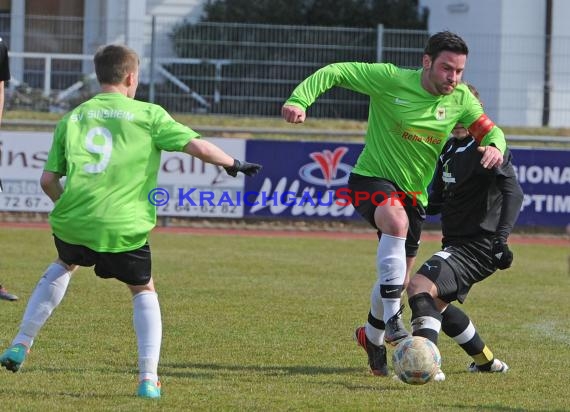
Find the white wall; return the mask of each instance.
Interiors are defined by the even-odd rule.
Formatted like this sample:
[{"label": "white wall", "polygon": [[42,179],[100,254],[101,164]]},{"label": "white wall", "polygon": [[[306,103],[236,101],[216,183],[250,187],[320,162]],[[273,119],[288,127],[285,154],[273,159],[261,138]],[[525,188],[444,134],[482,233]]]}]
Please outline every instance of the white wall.
[{"label": "white wall", "polygon": [[[204,0],[146,0],[147,4],[147,14],[149,18],[156,17],[157,26],[156,27],[156,42],[158,46],[155,51],[156,55],[160,57],[177,57],[172,49],[169,36],[174,25],[183,21],[188,21],[194,23],[200,20],[203,10],[203,6]],[[151,53],[150,40],[152,34],[150,30],[151,26],[149,24],[146,29],[150,31],[145,34],[145,38],[149,39],[144,53],[149,57]]]},{"label": "white wall", "polygon": [[421,6],[427,6],[430,11],[428,25],[428,29],[432,34],[444,30],[448,30],[458,34],[465,40],[469,48],[469,54],[464,79],[474,85],[479,90],[487,112],[496,122],[499,116],[498,107],[498,76],[490,76],[489,73],[497,73],[499,69],[499,61],[497,57],[500,49],[497,39],[499,35],[498,29],[501,18],[500,0],[455,1],[451,0],[420,0]]},{"label": "white wall", "polygon": [[501,91],[498,104],[499,110],[498,120],[501,124],[515,126],[519,125],[532,126],[540,126],[542,121],[544,73],[544,57],[545,9],[545,1],[527,0],[502,0],[503,13],[500,24],[502,37],[498,59],[500,63],[499,72],[499,86]]},{"label": "white wall", "polygon": [[145,40],[141,29],[144,25],[146,17],[146,8],[141,6],[140,1],[134,0],[91,0],[85,1],[84,16],[85,25],[84,34],[84,54],[92,54],[101,45],[112,43],[120,43],[125,44],[132,48],[140,54],[143,50]]},{"label": "white wall", "polygon": [[457,33],[465,39],[470,49],[465,76],[465,80],[474,84],[480,91],[487,113],[499,124],[513,126],[540,126],[542,118],[543,65],[544,45],[543,35],[545,26],[545,1],[530,0],[420,0],[420,5],[428,7],[430,11],[428,30],[432,33],[443,30],[449,30]]},{"label": "white wall", "polygon": [[[92,54],[100,45],[112,43],[120,43],[125,44],[134,49],[142,57],[141,72],[141,81],[148,81],[148,64],[151,53],[152,28],[151,24],[152,16],[156,17],[157,24],[155,33],[157,42],[156,53],[157,57],[176,57],[171,47],[169,36],[174,24],[186,20],[194,22],[199,20],[203,9],[204,0],[85,0],[84,54]],[[89,72],[93,64],[85,62],[84,71]]]},{"label": "white wall", "polygon": [[173,53],[169,46],[170,42],[168,36],[174,24],[185,20],[193,22],[198,21],[202,13],[204,0],[85,0],[85,20],[84,53],[89,54],[94,52],[100,45],[114,42],[126,44],[135,50],[142,56],[150,57],[151,29],[150,22],[153,16],[157,17],[159,24],[157,33],[159,47],[157,51],[159,55],[173,57]]},{"label": "white wall", "polygon": [[148,15],[177,16],[182,19],[186,19],[192,22],[197,22],[200,18],[202,13],[205,0],[146,0],[146,7]]},{"label": "white wall", "polygon": [[553,58],[551,62],[552,73],[551,80],[552,89],[551,94],[551,104],[552,110],[550,114],[550,126],[555,127],[570,127],[570,123],[568,120],[568,109],[570,106],[570,72],[568,68],[570,65],[570,24],[568,19],[570,16],[570,1],[564,0],[553,0],[553,31],[556,35],[553,40],[552,45],[552,52]]}]

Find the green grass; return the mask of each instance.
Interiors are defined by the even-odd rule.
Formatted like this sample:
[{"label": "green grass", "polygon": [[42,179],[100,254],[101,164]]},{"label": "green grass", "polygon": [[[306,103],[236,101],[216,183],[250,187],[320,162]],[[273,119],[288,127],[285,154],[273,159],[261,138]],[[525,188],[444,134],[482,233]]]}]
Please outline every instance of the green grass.
[{"label": "green grass", "polygon": [[[164,397],[158,401],[136,399],[136,351],[130,294],[118,281],[97,279],[91,269],[83,268],[73,277],[67,296],[40,333],[21,373],[14,374],[0,370],[0,397],[2,410],[115,411],[154,410],[269,411],[368,411],[373,410],[424,411],[568,411],[567,390],[570,360],[568,247],[559,246],[513,245],[516,258],[514,267],[474,287],[464,307],[493,351],[512,368],[507,375],[475,375],[465,372],[470,359],[448,337],[441,336],[440,345],[447,381],[416,388],[368,373],[365,353],[351,340],[352,331],[367,318],[370,288],[375,280],[374,260],[376,245],[373,234],[370,240],[349,240],[332,233],[330,239],[211,236],[157,232],[152,237],[154,275],[161,302],[164,330],[160,371]],[[55,253],[48,230],[0,228],[0,280],[22,299],[18,303],[0,302],[2,321],[0,348],[8,346],[17,328],[32,288]],[[439,246],[434,242],[423,242],[418,264]]]}]

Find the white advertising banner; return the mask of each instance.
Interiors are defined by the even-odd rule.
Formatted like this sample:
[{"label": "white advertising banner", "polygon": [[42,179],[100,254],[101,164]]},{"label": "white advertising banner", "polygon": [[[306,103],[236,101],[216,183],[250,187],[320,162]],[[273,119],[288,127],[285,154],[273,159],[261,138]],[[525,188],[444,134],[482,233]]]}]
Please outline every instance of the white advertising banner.
[{"label": "white advertising banner", "polygon": [[39,181],[47,156],[50,146],[52,137],[52,133],[26,132],[11,132],[1,131],[0,136],[0,174],[3,190],[0,194],[0,211],[38,212],[49,212],[53,205],[51,200],[42,191]]},{"label": "white advertising banner", "polygon": [[[228,175],[223,168],[208,164],[183,153],[163,153],[161,167],[158,177],[158,184],[155,192],[149,194],[149,201],[156,205],[158,215],[167,216],[213,217],[242,218],[244,214],[244,205],[239,200],[244,188],[244,175],[240,172],[235,178]],[[245,151],[246,141],[241,139],[215,138],[206,139],[219,146],[226,152],[239,159],[245,159]]]},{"label": "white advertising banner", "polygon": [[[238,200],[244,188],[244,177],[241,173],[235,178],[228,176],[222,168],[201,161],[183,153],[169,153],[163,152],[157,187],[149,193],[148,200],[157,206],[157,215],[168,216],[214,217],[243,218],[243,204]],[[1,131],[0,136],[0,176],[3,190],[0,194],[0,211],[39,212],[49,212],[52,208],[52,202],[42,191],[39,181],[52,142],[52,133],[44,132],[11,132]],[[207,138],[228,153],[239,159],[245,159],[245,139]]]}]

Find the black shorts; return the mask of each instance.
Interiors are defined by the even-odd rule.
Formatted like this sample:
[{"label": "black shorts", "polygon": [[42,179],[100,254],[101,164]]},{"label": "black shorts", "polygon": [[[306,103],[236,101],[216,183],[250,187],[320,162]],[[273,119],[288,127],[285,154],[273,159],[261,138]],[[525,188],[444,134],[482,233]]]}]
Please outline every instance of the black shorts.
[{"label": "black shorts", "polygon": [[105,279],[110,278],[115,278],[129,285],[139,286],[148,284],[151,278],[151,252],[148,243],[135,250],[124,252],[115,253],[103,252],[98,252],[84,246],[70,244],[61,240],[54,235],[54,242],[59,255],[59,259],[68,265],[75,265],[87,267],[95,266],[94,270],[97,276]]},{"label": "black shorts", "polygon": [[438,297],[444,301],[449,303],[456,300],[463,304],[472,285],[486,278],[495,272],[496,268],[493,264],[490,256],[491,244],[490,238],[473,239],[467,243],[448,246],[441,251],[437,252],[418,269],[417,273],[421,274],[429,279],[436,285],[438,292]]},{"label": "black shorts", "polygon": [[[393,196],[399,194],[408,218],[408,230],[405,244],[407,257],[416,257],[419,246],[423,223],[426,217],[424,208],[413,198],[407,195],[392,182],[383,178],[369,177],[351,173],[349,177],[348,186],[350,193],[352,204],[360,215],[371,224],[374,228],[378,230],[378,238],[381,238],[381,232],[376,225],[374,218],[374,214],[376,209],[379,204],[389,204],[399,201]],[[361,196],[357,198],[358,194],[368,193],[368,198],[363,200]]]}]

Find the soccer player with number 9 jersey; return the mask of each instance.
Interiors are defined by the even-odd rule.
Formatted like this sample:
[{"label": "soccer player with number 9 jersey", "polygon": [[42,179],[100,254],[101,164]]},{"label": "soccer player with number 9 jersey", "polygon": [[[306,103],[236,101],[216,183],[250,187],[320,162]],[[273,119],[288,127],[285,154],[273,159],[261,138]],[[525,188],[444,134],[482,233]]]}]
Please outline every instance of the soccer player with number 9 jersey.
[{"label": "soccer player with number 9 jersey", "polygon": [[[108,45],[99,49],[94,57],[95,70],[102,91],[64,116],[58,123],[41,180],[42,189],[55,203],[49,219],[59,257],[47,269],[38,283],[27,305],[20,328],[10,347],[0,357],[0,364],[14,373],[20,369],[40,329],[60,303],[66,291],[72,274],[77,266],[94,266],[95,274],[102,278],[115,278],[127,285],[133,296],[133,316],[138,348],[139,383],[137,395],[144,398],[159,398],[161,394],[157,372],[161,345],[162,328],[160,308],[151,273],[151,254],[148,237],[156,222],[156,208],[149,200],[149,194],[156,186],[162,150],[184,152],[209,163],[224,167],[228,174],[235,177],[239,171],[251,177],[261,169],[260,165],[235,159],[210,142],[199,139],[198,133],[177,122],[161,106],[134,100],[139,74],[139,58],[133,50],[121,45]],[[60,182],[65,175],[65,186]]]}]

